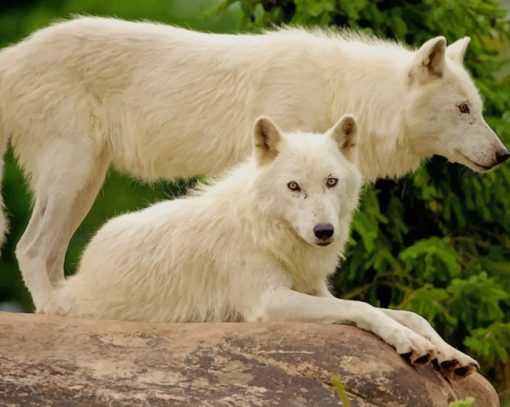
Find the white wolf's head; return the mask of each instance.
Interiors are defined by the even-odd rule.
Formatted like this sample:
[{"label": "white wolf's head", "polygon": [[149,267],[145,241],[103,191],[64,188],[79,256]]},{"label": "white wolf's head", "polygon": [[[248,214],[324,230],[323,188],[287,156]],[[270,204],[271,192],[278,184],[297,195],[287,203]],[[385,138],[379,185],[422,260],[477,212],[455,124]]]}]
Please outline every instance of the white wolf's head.
[{"label": "white wolf's head", "polygon": [[485,172],[506,160],[510,154],[494,132],[487,124],[482,115],[482,101],[472,80],[463,66],[464,55],[470,40],[468,37],[461,39],[446,47],[445,37],[437,37],[428,41],[416,52],[412,63],[408,71],[408,85],[410,90],[405,113],[406,120],[413,133],[411,137],[420,137],[414,145],[421,146],[417,152],[424,155],[440,154],[450,161],[460,163],[478,172]]},{"label": "white wolf's head", "polygon": [[262,117],[256,120],[253,138],[256,162],[260,172],[255,182],[260,204],[264,212],[288,225],[301,239],[311,245],[326,246],[335,241],[345,243],[352,214],[357,205],[361,183],[361,176],[356,166],[357,156],[356,138],[357,128],[356,120],[353,116],[345,115],[325,134],[294,133],[290,135],[283,134],[270,118]]}]

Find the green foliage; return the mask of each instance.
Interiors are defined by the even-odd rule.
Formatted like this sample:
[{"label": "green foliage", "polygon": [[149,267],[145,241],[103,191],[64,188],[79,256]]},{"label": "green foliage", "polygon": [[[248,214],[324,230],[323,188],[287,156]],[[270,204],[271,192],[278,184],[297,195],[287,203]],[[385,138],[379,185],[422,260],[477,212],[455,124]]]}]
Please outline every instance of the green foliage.
[{"label": "green foliage", "polygon": [[[338,296],[369,301],[374,304],[416,311],[428,319],[450,343],[471,353],[478,358],[488,373],[495,374],[502,389],[510,379],[504,376],[504,366],[509,363],[510,343],[510,203],[508,196],[510,185],[510,167],[506,165],[492,173],[480,176],[456,165],[446,165],[443,159],[435,158],[413,175],[399,181],[380,181],[365,190],[361,210],[354,219],[352,235],[344,264],[333,280]],[[241,27],[255,30],[272,25],[288,25],[345,27],[383,38],[392,38],[416,46],[436,35],[445,35],[450,43],[468,34],[472,39],[466,58],[466,63],[485,101],[485,118],[508,146],[510,139],[510,84],[509,67],[499,54],[510,38],[510,26],[500,0],[483,1],[423,0],[410,1],[364,0],[227,0],[224,4],[240,4],[245,16]]]},{"label": "green foliage", "polygon": [[346,390],[344,385],[338,376],[334,375],[331,378],[331,383],[334,387],[337,394],[341,402],[342,407],[349,407],[352,405],[351,404],[348,398]]},{"label": "green foliage", "polygon": [[475,399],[471,397],[466,398],[466,399],[453,402],[449,403],[448,407],[473,407],[475,404]]},{"label": "green foliage", "polygon": [[466,338],[466,345],[487,359],[494,358],[503,361],[509,359],[508,343],[510,343],[510,323],[497,322],[492,324],[487,328],[478,328],[473,330],[470,337]]}]

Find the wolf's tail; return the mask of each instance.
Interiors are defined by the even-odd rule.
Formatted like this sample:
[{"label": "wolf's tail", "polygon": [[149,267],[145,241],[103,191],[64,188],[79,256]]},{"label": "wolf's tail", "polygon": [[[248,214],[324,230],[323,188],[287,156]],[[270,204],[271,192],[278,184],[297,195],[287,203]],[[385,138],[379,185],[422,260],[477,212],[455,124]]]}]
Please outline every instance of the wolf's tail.
[{"label": "wolf's tail", "polygon": [[[3,119],[1,105],[0,106],[0,251],[4,243],[8,230],[8,221],[6,216],[5,211],[1,189],[3,176],[4,158],[8,145],[8,135],[6,130],[3,124]],[[3,93],[2,90],[2,72],[0,69],[0,98]]]},{"label": "wolf's tail", "polygon": [[[9,227],[7,218],[5,213],[5,209],[2,195],[0,190],[0,251],[6,239],[7,232]],[[7,147],[7,137],[1,133],[1,125],[0,128],[0,189],[1,187],[1,180],[3,177],[4,155],[6,151]]]}]

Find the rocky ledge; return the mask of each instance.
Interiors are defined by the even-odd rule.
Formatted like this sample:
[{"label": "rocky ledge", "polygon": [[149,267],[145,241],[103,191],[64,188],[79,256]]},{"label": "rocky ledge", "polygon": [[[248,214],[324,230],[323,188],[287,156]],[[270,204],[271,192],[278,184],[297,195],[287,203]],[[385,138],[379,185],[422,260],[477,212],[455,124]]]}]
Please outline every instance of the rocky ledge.
[{"label": "rocky ledge", "polygon": [[270,323],[258,324],[236,323],[178,324],[100,321],[28,314],[0,313],[0,405],[23,406],[119,405],[156,406],[160,405],[259,406],[277,405],[294,406],[341,406],[339,391],[332,383],[339,379],[352,406],[447,406],[449,402],[471,396],[480,407],[499,405],[496,393],[487,380],[477,373],[452,382],[444,379],[429,364],[412,366],[374,335],[351,326],[295,323]]}]

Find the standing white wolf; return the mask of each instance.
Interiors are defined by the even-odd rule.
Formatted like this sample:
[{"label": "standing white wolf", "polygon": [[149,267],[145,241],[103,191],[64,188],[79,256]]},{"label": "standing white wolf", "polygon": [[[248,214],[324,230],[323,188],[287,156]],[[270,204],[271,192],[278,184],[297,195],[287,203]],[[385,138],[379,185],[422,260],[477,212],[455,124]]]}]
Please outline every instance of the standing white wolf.
[{"label": "standing white wolf", "polygon": [[[275,118],[284,130],[326,131],[344,112],[352,112],[361,121],[360,169],[366,180],[402,175],[416,168],[423,159],[436,153],[466,165],[476,171],[487,171],[510,155],[482,118],[482,102],[461,61],[470,39],[464,38],[447,47],[444,37],[433,38],[415,52],[397,44],[343,34],[286,30],[257,35],[227,35],[205,34],[163,25],[86,17],[57,24],[37,32],[29,38],[0,52],[0,158],[5,151],[9,136],[35,196],[35,204],[29,224],[17,247],[17,257],[26,279],[49,279],[53,284],[63,279],[64,258],[70,238],[91,207],[111,163],[123,171],[145,180],[215,174],[246,157],[250,150],[250,124],[260,114],[268,114]],[[4,236],[6,221],[0,215],[0,236]]]},{"label": "standing white wolf", "polygon": [[336,299],[329,293],[327,279],[335,270],[348,235],[352,216],[357,204],[362,178],[357,168],[356,123],[352,116],[345,116],[326,134],[283,134],[269,118],[258,119],[253,130],[253,157],[218,182],[186,198],[162,202],[140,211],[114,218],[101,228],[85,250],[78,273],[48,291],[26,279],[33,295],[45,300],[38,311],[98,318],[155,321],[192,322],[205,321],[304,321],[353,323],[376,334],[402,354],[411,353],[411,361],[426,361],[432,356],[441,362],[457,360],[456,371],[464,374],[475,369],[475,361],[446,344],[422,318],[413,313],[378,309],[365,303]]}]

